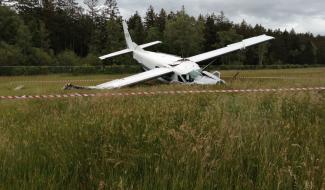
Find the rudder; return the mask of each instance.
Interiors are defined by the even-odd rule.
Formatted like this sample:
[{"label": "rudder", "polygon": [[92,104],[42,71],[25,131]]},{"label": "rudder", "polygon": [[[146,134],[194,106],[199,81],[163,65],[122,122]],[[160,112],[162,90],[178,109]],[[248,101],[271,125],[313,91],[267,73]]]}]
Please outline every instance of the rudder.
[{"label": "rudder", "polygon": [[133,42],[129,32],[128,29],[128,27],[125,21],[123,21],[123,28],[126,42],[128,49],[133,50],[135,50],[138,45]]}]

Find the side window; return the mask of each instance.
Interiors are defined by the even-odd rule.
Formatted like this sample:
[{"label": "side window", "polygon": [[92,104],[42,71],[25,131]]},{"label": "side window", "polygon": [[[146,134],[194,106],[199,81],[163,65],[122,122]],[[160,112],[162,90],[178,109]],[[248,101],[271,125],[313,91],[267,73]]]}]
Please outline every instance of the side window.
[{"label": "side window", "polygon": [[184,79],[188,82],[192,82],[195,80],[188,74],[186,75],[182,75],[183,79]]},{"label": "side window", "polygon": [[179,74],[178,76],[178,81],[180,82],[184,82],[181,76]]}]

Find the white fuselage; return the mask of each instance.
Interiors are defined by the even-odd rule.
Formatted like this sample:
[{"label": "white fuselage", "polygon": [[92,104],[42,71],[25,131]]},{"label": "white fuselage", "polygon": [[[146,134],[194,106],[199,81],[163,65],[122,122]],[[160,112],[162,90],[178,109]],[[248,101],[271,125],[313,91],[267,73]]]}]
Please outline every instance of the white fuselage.
[{"label": "white fuselage", "polygon": [[143,50],[143,49],[138,48],[133,51],[133,58],[142,65],[145,70],[149,70],[157,68],[171,68],[174,72],[174,74],[167,77],[160,78],[160,80],[167,82],[175,82],[195,84],[215,84],[224,82],[220,78],[210,73],[211,74],[205,75],[206,71],[203,72],[197,63],[191,61],[177,56],[161,53],[152,52]]}]

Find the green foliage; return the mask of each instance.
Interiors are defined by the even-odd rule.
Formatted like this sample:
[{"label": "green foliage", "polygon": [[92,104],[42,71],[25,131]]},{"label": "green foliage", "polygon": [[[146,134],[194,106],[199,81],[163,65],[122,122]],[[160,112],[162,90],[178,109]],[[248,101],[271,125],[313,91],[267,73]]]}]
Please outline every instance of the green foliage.
[{"label": "green foliage", "polygon": [[145,19],[144,17],[145,23],[145,25],[147,29],[151,28],[152,27],[156,27],[157,25],[157,15],[154,10],[153,6],[150,5],[150,6],[147,11],[146,14]]},{"label": "green foliage", "polygon": [[106,18],[111,20],[115,20],[119,18],[120,16],[120,14],[119,9],[117,5],[117,1],[115,0],[105,0],[104,5],[107,7],[105,8],[103,13]]},{"label": "green foliage", "polygon": [[92,66],[96,66],[101,65],[101,62],[96,55],[89,53],[91,54],[89,54],[84,58],[82,60],[82,65]]},{"label": "green foliage", "polygon": [[[233,43],[239,42],[239,41],[243,40],[243,36],[237,34],[235,30],[232,29],[228,31],[221,31],[217,33],[218,39],[219,39],[219,43],[214,44],[214,47],[219,48],[221,48]],[[221,61],[223,65],[241,65],[244,63],[245,59],[246,58],[244,53],[240,51],[238,52],[227,55],[222,56]]]},{"label": "green foliage", "polygon": [[32,39],[33,47],[36,47],[41,48],[47,51],[51,50],[50,49],[50,44],[49,33],[44,23],[42,22],[38,23],[36,22],[31,22],[29,28],[33,28],[32,33]]},{"label": "green foliage", "polygon": [[165,10],[163,9],[162,8],[157,18],[157,25],[159,29],[160,32],[162,33],[165,29],[165,27],[167,19],[167,14]]},{"label": "green foliage", "polygon": [[23,54],[28,54],[32,47],[31,41],[32,37],[30,32],[27,26],[23,25],[22,25],[18,28],[17,35],[17,40],[16,45],[21,48]]},{"label": "green foliage", "polygon": [[137,11],[136,13],[129,18],[128,23],[129,31],[133,41],[138,44],[143,44],[145,37],[144,39],[145,32],[141,17]]},{"label": "green foliage", "polygon": [[160,40],[162,35],[161,34],[159,30],[159,28],[155,27],[153,27],[149,29],[147,33],[147,36],[146,41],[149,42],[158,41]]},{"label": "green foliage", "polygon": [[74,52],[70,50],[67,50],[63,52],[58,55],[57,56],[57,65],[66,66],[78,66],[76,65],[80,64],[80,59]]},{"label": "green foliage", "polygon": [[197,25],[195,18],[191,17],[183,10],[177,14],[175,20],[168,20],[166,25],[166,29],[164,35],[164,39],[168,46],[171,53],[181,52],[183,57],[185,57],[199,53],[201,49],[203,41],[203,37],[202,33],[203,29]]},{"label": "green foliage", "polygon": [[236,31],[231,29],[232,30],[227,31],[223,31],[217,32],[217,36],[218,36],[220,42],[219,43],[214,45],[216,48],[219,44],[220,47],[218,48],[226,46],[230,44],[238,42],[242,40],[243,40],[243,36],[240,36],[242,35],[236,33]]},{"label": "green foliage", "polygon": [[217,32],[216,17],[213,13],[212,15],[208,15],[205,20],[204,35],[204,47],[205,51],[210,51],[214,49],[216,49],[217,41],[217,36],[218,38]]},{"label": "green foliage", "polygon": [[[238,24],[229,21],[223,12],[219,14],[201,15],[197,18],[192,17],[187,14],[184,7],[180,11],[167,13],[163,8],[158,14],[151,5],[147,10],[143,20],[137,11],[127,22],[132,38],[138,44],[160,39],[165,43],[153,49],[186,57],[219,48],[229,43],[237,42],[238,40],[264,34],[276,37],[272,42],[249,48],[241,52],[237,52],[224,56],[216,61],[215,65],[302,65],[325,64],[325,38],[321,36],[314,36],[310,33],[300,34],[293,31],[268,30],[260,25],[251,26],[245,21]],[[85,14],[75,0],[42,1],[42,6],[38,0],[19,0],[15,7],[18,13],[5,6],[0,6],[0,42],[6,43],[7,51],[1,50],[7,63],[11,65],[35,65],[51,63],[51,61],[38,61],[35,57],[35,47],[47,52],[53,59],[53,55],[57,55],[66,50],[72,51],[82,59],[89,54],[100,55],[117,51],[126,48],[121,26],[121,19],[116,0],[99,1],[95,0],[85,0],[90,13]],[[130,57],[123,56],[109,61],[115,65],[135,63],[127,59]],[[94,8],[101,3],[105,4],[101,13]],[[17,53],[17,61],[12,60],[12,52]],[[38,56],[45,58],[37,51]],[[106,60],[103,64],[109,64]],[[81,62],[77,65],[85,64]]]},{"label": "green foliage", "polygon": [[105,26],[106,32],[106,37],[105,35],[106,42],[104,46],[104,51],[107,52],[113,52],[120,49],[124,49],[125,45],[125,41],[121,23],[121,20],[110,20],[108,21],[107,21]]},{"label": "green foliage", "polygon": [[28,62],[30,63],[34,63],[35,67],[37,65],[41,66],[44,65],[54,65],[55,63],[55,61],[52,55],[49,54],[42,49],[38,48],[33,48],[32,52],[29,56],[29,58]]},{"label": "green foliage", "polygon": [[23,56],[21,53],[20,48],[17,47],[17,46],[6,44],[8,43],[2,42],[0,40],[0,65],[3,66],[10,66],[19,65],[21,64],[23,60]]},{"label": "green foliage", "polygon": [[23,24],[21,19],[20,19],[18,15],[15,14],[15,12],[6,7],[0,6],[0,41],[3,41],[10,44],[15,44],[17,40],[18,32],[19,29],[22,24]]}]

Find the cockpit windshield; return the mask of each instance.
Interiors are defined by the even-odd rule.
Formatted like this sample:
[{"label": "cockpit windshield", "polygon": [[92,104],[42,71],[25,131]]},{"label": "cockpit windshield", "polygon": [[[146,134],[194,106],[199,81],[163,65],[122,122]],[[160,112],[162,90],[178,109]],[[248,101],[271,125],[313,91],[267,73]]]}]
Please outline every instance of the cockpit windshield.
[{"label": "cockpit windshield", "polygon": [[200,69],[196,70],[195,70],[189,73],[190,77],[194,79],[198,78],[196,77],[204,76],[202,74],[202,70]]},{"label": "cockpit windshield", "polygon": [[199,77],[203,77],[202,70],[200,69],[192,71],[190,73],[183,75],[181,75],[183,79],[187,82],[192,82],[198,78]]}]

